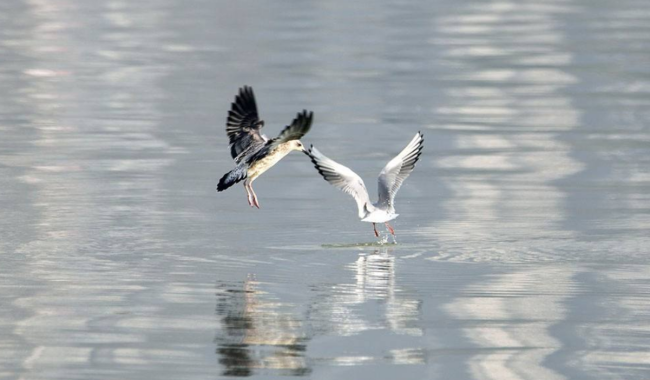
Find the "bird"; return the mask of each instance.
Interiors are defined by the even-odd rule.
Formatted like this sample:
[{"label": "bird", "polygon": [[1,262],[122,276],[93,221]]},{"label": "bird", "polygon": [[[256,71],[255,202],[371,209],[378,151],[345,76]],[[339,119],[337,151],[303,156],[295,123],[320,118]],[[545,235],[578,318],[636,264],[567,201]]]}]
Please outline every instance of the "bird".
[{"label": "bird", "polygon": [[424,140],[422,132],[418,132],[405,148],[384,167],[378,176],[378,202],[371,203],[368,192],[362,179],[351,169],[325,156],[312,145],[305,153],[310,157],[312,162],[322,177],[332,185],[355,198],[358,209],[358,215],[361,221],[372,223],[375,236],[380,237],[375,224],[384,223],[391,234],[395,237],[395,230],[388,222],[400,215],[395,212],[395,205],[394,198],[404,181],[414,169],[422,153]]},{"label": "bird", "polygon": [[259,118],[255,97],[251,86],[243,86],[239,90],[228,114],[226,132],[229,139],[230,152],[235,164],[235,168],[221,177],[217,186],[217,191],[221,192],[242,181],[247,194],[249,206],[260,208],[260,204],[252,186],[253,181],[292,151],[304,151],[305,149],[300,139],[310,130],[313,120],[313,112],[303,111],[297,114],[290,125],[286,126],[277,137],[270,139],[259,132],[264,125],[264,121]]}]

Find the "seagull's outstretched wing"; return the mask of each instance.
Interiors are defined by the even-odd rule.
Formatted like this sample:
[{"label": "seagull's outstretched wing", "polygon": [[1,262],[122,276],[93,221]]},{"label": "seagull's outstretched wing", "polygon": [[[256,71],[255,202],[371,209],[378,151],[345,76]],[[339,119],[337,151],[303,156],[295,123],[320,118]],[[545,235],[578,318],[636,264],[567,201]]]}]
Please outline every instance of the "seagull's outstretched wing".
[{"label": "seagull's outstretched wing", "polygon": [[359,217],[362,218],[366,215],[366,208],[370,203],[368,192],[362,179],[357,174],[347,167],[337,163],[322,154],[312,145],[310,149],[305,152],[311,159],[316,168],[326,181],[343,191],[351,195],[356,201],[358,208]]},{"label": "seagull's outstretched wing", "polygon": [[276,138],[272,139],[273,144],[277,145],[293,140],[298,140],[304,136],[310,129],[313,119],[313,112],[309,112],[305,110],[301,111],[303,112],[297,114],[297,115],[289,126],[286,126]]},{"label": "seagull's outstretched wing", "polygon": [[408,145],[394,158],[383,168],[378,178],[378,185],[379,199],[378,204],[382,207],[393,208],[395,195],[404,181],[413,170],[422,152],[424,139],[422,134],[418,132]]},{"label": "seagull's outstretched wing", "polygon": [[250,86],[245,86],[240,89],[234,101],[228,114],[226,131],[229,138],[231,153],[232,158],[238,162],[243,151],[254,151],[253,146],[262,146],[267,140],[264,136],[260,134],[260,130],[264,125],[264,121],[260,120],[258,114],[253,90]]}]

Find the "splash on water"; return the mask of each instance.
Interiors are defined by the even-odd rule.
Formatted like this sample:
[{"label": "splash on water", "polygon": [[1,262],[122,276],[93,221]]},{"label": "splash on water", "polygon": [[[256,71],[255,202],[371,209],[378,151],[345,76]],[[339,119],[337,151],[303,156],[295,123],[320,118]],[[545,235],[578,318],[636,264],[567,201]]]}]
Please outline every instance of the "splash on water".
[{"label": "splash on water", "polygon": [[387,231],[385,234],[380,233],[379,239],[377,243],[380,245],[384,245],[389,243],[389,239],[392,240],[392,244],[397,244],[396,237],[396,235],[392,234]]},{"label": "splash on water", "polygon": [[378,247],[384,247],[396,245],[398,244],[396,242],[390,243],[385,239],[380,239],[379,241],[375,242],[350,243],[336,244],[322,244],[321,246],[324,248],[333,248],[337,249],[352,248]]}]

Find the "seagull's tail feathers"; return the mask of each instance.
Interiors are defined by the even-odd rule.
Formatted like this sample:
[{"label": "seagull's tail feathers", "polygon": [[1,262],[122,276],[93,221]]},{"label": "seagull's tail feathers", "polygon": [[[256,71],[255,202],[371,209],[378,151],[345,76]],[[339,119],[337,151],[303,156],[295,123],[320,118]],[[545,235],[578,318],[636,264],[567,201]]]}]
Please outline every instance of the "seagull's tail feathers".
[{"label": "seagull's tail feathers", "polygon": [[247,178],[247,166],[243,165],[239,165],[234,169],[223,176],[219,181],[217,187],[217,191],[221,192],[227,189],[237,183]]}]

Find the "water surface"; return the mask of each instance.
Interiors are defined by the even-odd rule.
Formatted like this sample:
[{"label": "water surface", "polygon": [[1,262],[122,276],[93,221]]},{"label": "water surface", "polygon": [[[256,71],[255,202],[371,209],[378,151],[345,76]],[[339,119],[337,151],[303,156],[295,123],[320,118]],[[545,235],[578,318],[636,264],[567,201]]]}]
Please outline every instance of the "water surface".
[{"label": "water surface", "polygon": [[[117,1],[29,0],[0,4],[0,226],[0,379],[198,379],[242,376],[264,379],[288,376],[322,379],[642,379],[650,372],[650,258],[650,5],[645,1],[492,1],[275,3],[208,1]],[[274,136],[302,109],[315,110],[316,122],[303,141],[359,172],[374,195],[376,174],[420,129],[425,135],[425,155],[398,194],[397,245],[375,245],[371,225],[358,221],[353,200],[323,182],[305,155],[293,153],[254,183],[263,209],[249,209],[241,186],[216,194],[216,180],[232,167],[224,131],[227,111],[239,86],[253,85],[267,135]]]}]

